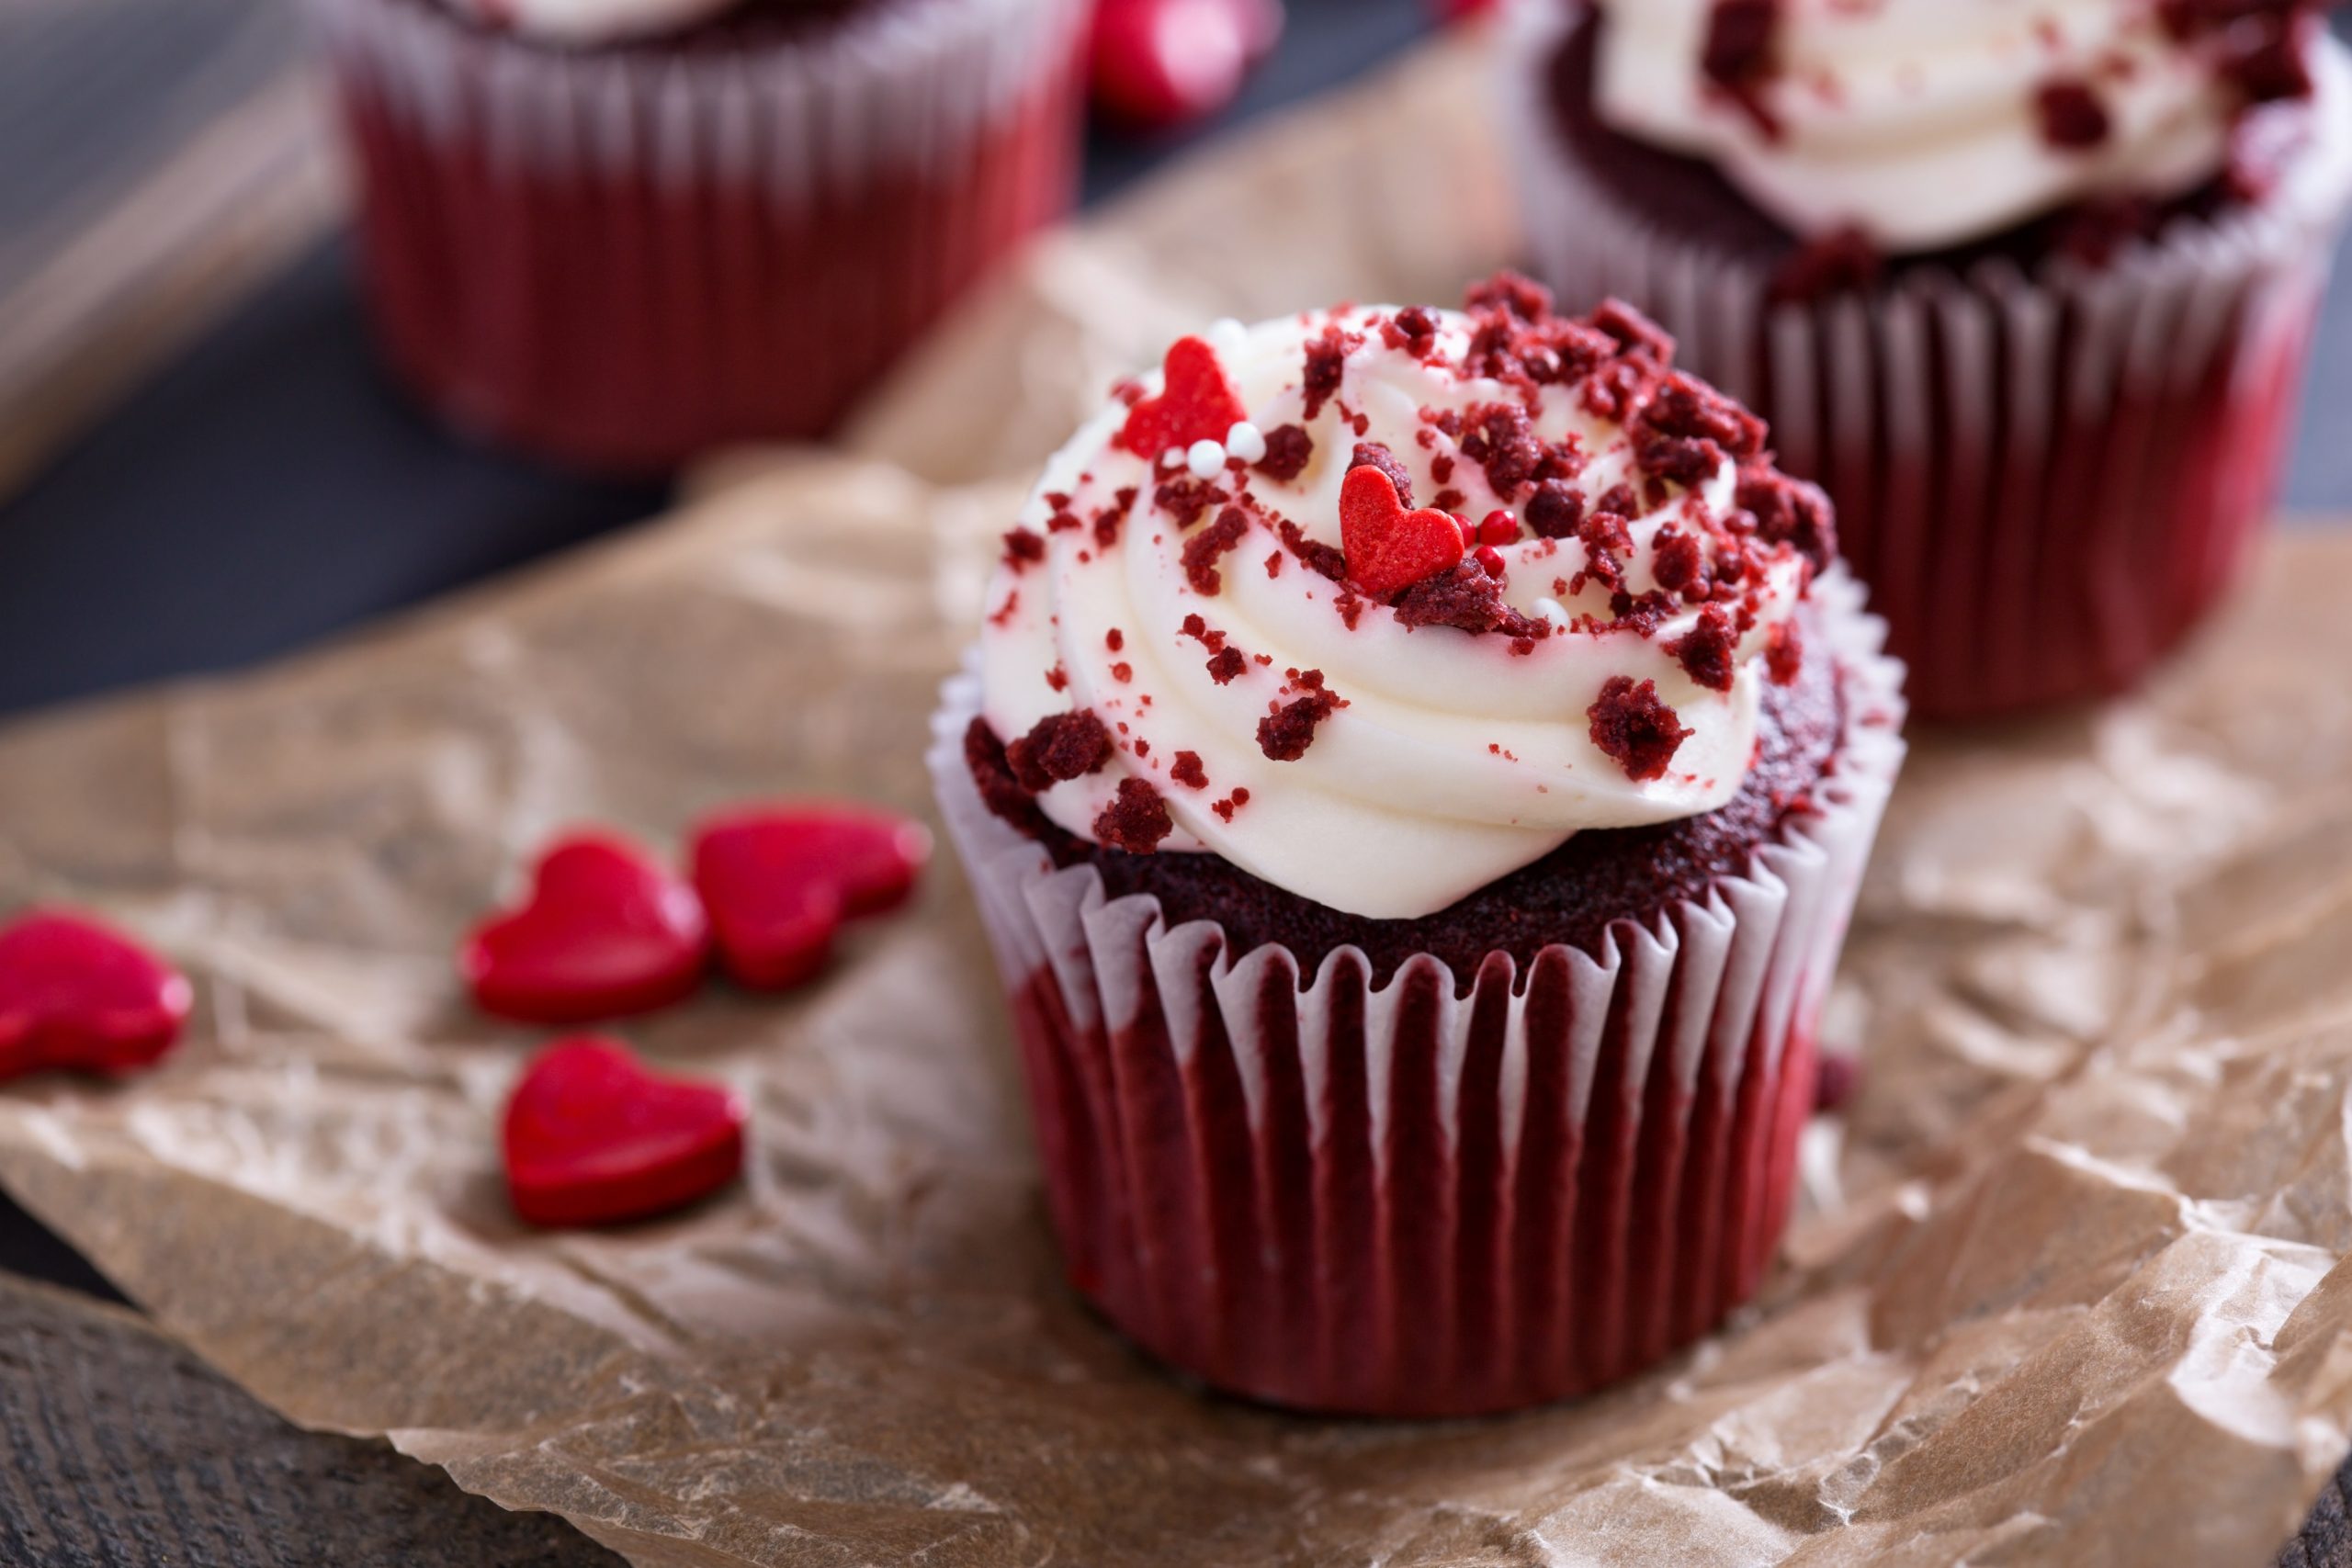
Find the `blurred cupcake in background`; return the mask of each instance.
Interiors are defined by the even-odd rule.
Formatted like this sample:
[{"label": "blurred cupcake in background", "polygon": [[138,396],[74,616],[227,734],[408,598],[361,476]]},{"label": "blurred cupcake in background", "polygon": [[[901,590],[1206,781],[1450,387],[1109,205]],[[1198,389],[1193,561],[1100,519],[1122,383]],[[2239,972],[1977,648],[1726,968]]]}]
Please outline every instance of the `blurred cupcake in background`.
[{"label": "blurred cupcake in background", "polygon": [[582,466],[622,470],[667,467],[718,443],[820,434],[959,291],[1027,232],[1065,209],[1074,188],[1088,0],[310,0],[330,51],[358,169],[365,269],[381,337],[394,363],[455,423]]},{"label": "blurred cupcake in background", "polygon": [[1844,546],[1910,668],[1914,705],[1931,716],[1986,715],[2122,691],[2182,638],[2232,582],[2267,513],[2295,421],[2306,345],[2352,180],[2352,79],[2314,5],[2277,0],[1526,0],[1514,10],[1505,55],[1529,244],[1546,280],[1578,298],[1615,293],[1660,318],[1692,365],[1768,419],[1781,464],[1823,484],[1836,500]]}]

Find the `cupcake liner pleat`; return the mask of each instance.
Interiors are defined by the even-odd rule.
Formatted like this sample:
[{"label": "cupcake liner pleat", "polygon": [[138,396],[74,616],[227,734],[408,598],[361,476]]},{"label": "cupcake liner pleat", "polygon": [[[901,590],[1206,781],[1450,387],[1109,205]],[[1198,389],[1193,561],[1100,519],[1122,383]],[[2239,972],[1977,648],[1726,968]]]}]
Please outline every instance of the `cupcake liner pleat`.
[{"label": "cupcake liner pleat", "polygon": [[1498,952],[1464,980],[1424,953],[1377,987],[1360,949],[1337,949],[1311,975],[1279,943],[1237,953],[1213,920],[1170,927],[1151,896],[1110,899],[1091,865],[1057,869],[1042,847],[988,812],[962,750],[980,694],[971,668],[947,683],[928,761],[1012,1005],[1052,1215],[1072,1283],[1128,1337],[1163,1360],[1220,1388],[1295,1408],[1387,1416],[1451,1416],[1505,1410],[1571,1395],[1630,1375],[1707,1333],[1761,1284],[1791,1206],[1797,1137],[1815,1102],[1815,1029],[1879,819],[1903,756],[1901,669],[1878,651],[1884,630],[1841,572],[1821,581],[1824,651],[1841,670],[1845,733],[1813,803],[1736,875],[1641,924],[1612,926],[1598,954],[1555,945],[1524,968]]},{"label": "cupcake liner pleat", "polygon": [[2127,690],[2189,633],[2238,577],[2268,514],[2299,406],[2306,351],[2352,181],[2352,92],[2338,46],[2327,45],[2320,135],[2269,200],[2219,221],[2185,219],[2098,270],[2058,258],[2032,273],[1998,259],[1959,272],[1909,268],[1894,287],[1810,302],[1773,302],[1773,264],[1674,233],[1634,209],[1583,164],[1553,124],[1547,67],[1579,18],[1579,7],[1522,3],[1506,26],[1502,100],[1534,270],[1571,301],[1619,297],[1653,315],[1677,337],[1682,362],[1767,418],[1782,468],[1821,482],[1836,501],[1844,551],[1892,628],[1890,649],[1909,663],[1912,705],[1925,716],[1970,718]]},{"label": "cupcake liner pleat", "polygon": [[733,51],[652,45],[573,52],[480,30],[429,0],[308,0],[339,84],[362,185],[363,256],[380,334],[395,365],[458,424],[595,468],[661,468],[721,442],[820,434],[965,288],[1024,235],[1066,209],[1074,188],[1086,0],[910,0],[862,13],[820,36],[749,41]]}]

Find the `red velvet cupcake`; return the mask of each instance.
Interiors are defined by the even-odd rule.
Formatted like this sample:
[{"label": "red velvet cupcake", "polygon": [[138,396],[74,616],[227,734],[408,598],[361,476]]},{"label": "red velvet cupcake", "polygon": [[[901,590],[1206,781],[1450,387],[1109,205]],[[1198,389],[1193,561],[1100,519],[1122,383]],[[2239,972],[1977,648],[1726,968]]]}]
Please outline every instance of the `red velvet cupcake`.
[{"label": "red velvet cupcake", "polygon": [[1537,270],[1560,289],[1624,297],[1674,330],[1689,362],[1767,418],[1783,467],[1824,484],[1836,502],[1849,558],[1887,618],[1920,713],[1963,718],[2111,694],[2131,686],[2199,621],[2235,577],[2268,512],[2297,410],[2304,355],[2352,178],[2352,76],[2302,0],[2073,0],[1995,6],[1893,0],[1864,7],[1803,0],[1528,0],[1515,11],[1507,56],[1520,183]]},{"label": "red velvet cupcake", "polygon": [[1056,1224],[1075,1285],[1141,1346],[1218,1387],[1297,1408],[1407,1416],[1496,1412],[1579,1393],[1637,1371],[1707,1332],[1758,1285],[1786,1219],[1798,1135],[1816,1096],[1815,1027],[1875,828],[1902,756],[1900,673],[1841,570],[1826,501],[1773,469],[1757,420],[1672,366],[1672,341],[1623,306],[1567,319],[1532,284],[1504,276],[1474,291],[1467,311],[1340,308],[1179,341],[1158,375],[1130,385],[1057,457],[1006,544],[978,653],[947,690],[930,764],[1012,997]]},{"label": "red velvet cupcake", "polygon": [[311,0],[334,60],[359,176],[364,263],[380,335],[396,366],[458,425],[563,459],[609,470],[663,468],[718,444],[821,434],[959,292],[1029,231],[1064,210],[1074,186],[1085,0]]}]

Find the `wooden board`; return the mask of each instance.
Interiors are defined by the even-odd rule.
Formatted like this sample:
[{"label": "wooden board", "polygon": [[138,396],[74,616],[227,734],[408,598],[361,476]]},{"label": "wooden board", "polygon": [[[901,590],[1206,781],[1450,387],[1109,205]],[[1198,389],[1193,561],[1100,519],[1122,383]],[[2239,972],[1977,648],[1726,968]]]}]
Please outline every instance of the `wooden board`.
[{"label": "wooden board", "polygon": [[514,1514],[458,1489],[441,1471],[405,1458],[380,1442],[302,1431],[281,1419],[129,1313],[62,1290],[0,1275],[0,1562],[24,1568],[90,1564],[172,1564],[175,1568],[400,1564],[407,1568],[603,1568],[623,1561],[548,1514]]}]

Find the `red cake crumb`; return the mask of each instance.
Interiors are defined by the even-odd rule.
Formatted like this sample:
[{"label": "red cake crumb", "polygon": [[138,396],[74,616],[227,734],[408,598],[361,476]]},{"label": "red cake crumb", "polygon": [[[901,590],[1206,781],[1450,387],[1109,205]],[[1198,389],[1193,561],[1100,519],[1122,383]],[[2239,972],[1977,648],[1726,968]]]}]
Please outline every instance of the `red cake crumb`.
[{"label": "red cake crumb", "polygon": [[1526,409],[1515,403],[1481,404],[1468,411],[1460,446],[1463,455],[1483,468],[1496,495],[1506,502],[1513,499],[1520,487],[1535,479],[1544,457],[1544,445],[1535,435]]},{"label": "red cake crumb", "polygon": [[1182,635],[1193,638],[1204,648],[1213,652],[1222,649],[1226,644],[1226,635],[1220,630],[1210,628],[1199,614],[1187,614],[1179,629]]},{"label": "red cake crumb", "polygon": [[1069,677],[1063,665],[1058,661],[1046,672],[1046,680],[1050,688],[1057,692],[1066,691],[1069,683]]},{"label": "red cake crumb", "polygon": [[1234,648],[1227,647],[1220,649],[1206,661],[1206,671],[1217,685],[1228,684],[1247,671],[1248,660],[1241,651]]},{"label": "red cake crumb", "polygon": [[1826,496],[1816,486],[1790,478],[1759,462],[1742,468],[1736,492],[1736,504],[1755,518],[1757,536],[1769,544],[1787,545],[1813,564],[1816,570],[1826,570],[1838,553],[1833,511]]},{"label": "red cake crumb", "polygon": [[2045,83],[2035,95],[2042,138],[2052,146],[2072,152],[2098,147],[2111,134],[2111,118],[2097,92],[2088,83],[2076,79],[2062,79]]},{"label": "red cake crumb", "polygon": [[1323,674],[1318,669],[1295,674],[1294,682],[1305,694],[1279,707],[1258,725],[1257,737],[1262,753],[1271,761],[1294,761],[1304,756],[1313,741],[1317,728],[1341,705],[1338,696],[1323,686]]},{"label": "red cake crumb", "polygon": [[1032,793],[1017,780],[1008,762],[1005,750],[984,718],[976,716],[967,730],[964,746],[966,760],[984,804],[992,814],[1025,833],[1035,835],[1046,828],[1046,819],[1035,803]]},{"label": "red cake crumb", "polygon": [[1725,694],[1733,689],[1736,669],[1734,655],[1736,639],[1731,622],[1721,608],[1711,604],[1702,611],[1697,625],[1686,637],[1665,645],[1665,652],[1677,659],[1696,684]]},{"label": "red cake crumb", "polygon": [[1110,671],[1114,680],[1122,683],[1131,682],[1133,674],[1132,666],[1125,661],[1114,662],[1110,667]]},{"label": "red cake crumb", "polygon": [[1288,482],[1297,479],[1311,459],[1315,443],[1308,432],[1299,424],[1288,423],[1265,433],[1266,455],[1255,466],[1256,471],[1278,482]]},{"label": "red cake crumb", "polygon": [[1265,574],[1271,580],[1279,577],[1284,557],[1279,549],[1269,554],[1263,564]]},{"label": "red cake crumb", "polygon": [[1398,501],[1408,510],[1413,509],[1415,503],[1412,479],[1406,467],[1384,443],[1360,440],[1354,446],[1349,468],[1371,466],[1386,475],[1395,486]]},{"label": "red cake crumb", "polygon": [[1427,355],[1432,350],[1438,328],[1435,319],[1424,307],[1411,306],[1398,310],[1394,317],[1383,322],[1381,328],[1384,342],[1390,349],[1400,349],[1419,357]]},{"label": "red cake crumb", "polygon": [[1671,364],[1677,352],[1675,339],[1645,313],[1623,301],[1612,299],[1606,301],[1589,317],[1591,327],[1616,343],[1624,355],[1663,369]]},{"label": "red cake crumb", "polygon": [[1106,649],[1114,652],[1122,651],[1124,645],[1124,634],[1119,628],[1114,627],[1107,631],[1105,638]]},{"label": "red cake crumb", "polygon": [[1016,588],[1009,591],[1002,604],[987,617],[991,625],[1001,626],[1008,625],[1018,613],[1020,599],[1019,590]]},{"label": "red cake crumb", "polygon": [[1225,822],[1230,823],[1238,808],[1246,805],[1250,797],[1250,791],[1245,787],[1237,787],[1225,798],[1213,803],[1211,809]]},{"label": "red cake crumb", "polygon": [[1111,759],[1114,747],[1110,732],[1094,713],[1083,709],[1043,718],[1024,736],[1005,746],[1005,758],[1013,776],[1032,794],[1042,793],[1058,784],[1097,772]]},{"label": "red cake crumb", "polygon": [[1766,431],[1762,422],[1727,397],[1693,378],[1679,372],[1670,375],[1658,386],[1638,419],[1634,440],[1635,459],[1645,474],[1695,489],[1705,483],[1727,457],[1743,461],[1762,453]]},{"label": "red cake crumb", "polygon": [[1505,269],[1466,288],[1464,298],[1464,310],[1471,313],[1498,308],[1526,322],[1540,322],[1551,316],[1555,303],[1549,288],[1515,271]]},{"label": "red cake crumb", "polygon": [[1502,601],[1498,583],[1475,558],[1466,558],[1448,570],[1408,588],[1395,603],[1396,622],[1409,628],[1437,626],[1453,627],[1476,635],[1495,630],[1505,625],[1510,613]]},{"label": "red cake crumb", "polygon": [[1188,477],[1163,481],[1155,490],[1155,504],[1177,521],[1181,526],[1189,526],[1208,508],[1223,504],[1231,499],[1230,493],[1210,481]]},{"label": "red cake crumb", "polygon": [[1800,631],[1793,620],[1774,626],[1768,635],[1766,656],[1769,677],[1777,684],[1786,687],[1794,684],[1803,671],[1803,649]]},{"label": "red cake crumb", "polygon": [[1702,52],[1702,68],[1710,79],[1725,88],[1738,88],[1770,73],[1779,17],[1778,0],[1717,0],[1710,17]]},{"label": "red cake crumb", "polygon": [[1250,525],[1248,515],[1238,506],[1227,506],[1208,527],[1192,536],[1184,546],[1181,560],[1187,581],[1195,592],[1204,596],[1217,596],[1221,592],[1222,579],[1216,564],[1220,558],[1236,547],[1246,535]]},{"label": "red cake crumb", "polygon": [[1145,780],[1130,777],[1121,780],[1115,798],[1102,811],[1093,823],[1093,835],[1099,843],[1136,854],[1151,854],[1173,830],[1172,820],[1161,794]]},{"label": "red cake crumb", "polygon": [[1336,547],[1310,538],[1292,521],[1283,517],[1277,521],[1278,533],[1284,547],[1307,568],[1334,581],[1344,581],[1347,570],[1344,552]]},{"label": "red cake crumb", "polygon": [[1123,523],[1134,505],[1139,492],[1136,487],[1123,487],[1114,492],[1113,504],[1097,511],[1092,518],[1092,532],[1098,547],[1106,552],[1117,545]]},{"label": "red cake crumb", "polygon": [[1661,525],[1653,540],[1653,574],[1660,588],[1679,594],[1700,581],[1705,570],[1704,551],[1700,540],[1671,524]]},{"label": "red cake crumb", "polygon": [[1527,525],[1538,538],[1566,538],[1577,535],[1583,521],[1586,500],[1583,491],[1562,479],[1547,479],[1538,485],[1521,508]]},{"label": "red cake crumb", "polygon": [[1644,679],[1637,684],[1627,676],[1611,676],[1588,712],[1592,744],[1622,766],[1631,780],[1646,783],[1662,777],[1679,746],[1693,731],[1680,725],[1676,711],[1658,699],[1654,680]]},{"label": "red cake crumb", "polygon": [[1024,570],[1027,565],[1044,560],[1046,553],[1046,541],[1043,536],[1024,525],[1008,531],[1004,536],[1003,564],[1017,573]]},{"label": "red cake crumb", "polygon": [[1302,387],[1305,397],[1304,415],[1308,422],[1317,418],[1325,403],[1337,394],[1343,379],[1345,357],[1362,344],[1363,338],[1334,324],[1327,325],[1321,333],[1306,345]]},{"label": "red cake crumb", "polygon": [[1193,789],[1205,789],[1209,783],[1200,757],[1195,751],[1179,750],[1174,756],[1170,772],[1171,781]]}]

